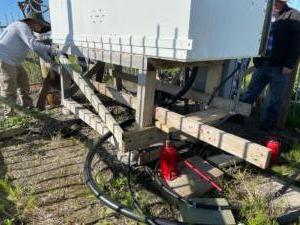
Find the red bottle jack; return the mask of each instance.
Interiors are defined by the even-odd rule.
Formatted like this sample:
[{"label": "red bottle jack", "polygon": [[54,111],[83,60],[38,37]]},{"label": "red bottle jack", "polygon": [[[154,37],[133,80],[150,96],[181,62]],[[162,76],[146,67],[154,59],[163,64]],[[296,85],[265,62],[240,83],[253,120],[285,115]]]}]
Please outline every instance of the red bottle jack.
[{"label": "red bottle jack", "polygon": [[270,166],[274,166],[273,165],[277,164],[278,161],[280,156],[281,148],[281,143],[278,141],[274,139],[271,139],[267,141],[266,146],[266,147],[270,149],[271,153],[271,154]]},{"label": "red bottle jack", "polygon": [[178,168],[178,164],[180,160],[180,159],[177,153],[177,149],[173,146],[171,145],[169,137],[166,141],[166,142],[165,146],[162,146],[160,150],[160,170],[162,177],[166,180],[173,180],[177,178],[179,174]]}]

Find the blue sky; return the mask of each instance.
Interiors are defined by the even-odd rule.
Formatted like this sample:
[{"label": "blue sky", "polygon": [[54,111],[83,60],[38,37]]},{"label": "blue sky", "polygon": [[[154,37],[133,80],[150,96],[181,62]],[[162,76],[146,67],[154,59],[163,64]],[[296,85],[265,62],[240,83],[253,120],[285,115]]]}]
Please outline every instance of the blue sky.
[{"label": "blue sky", "polygon": [[[11,22],[12,20],[16,20],[21,17],[22,17],[22,15],[17,5],[18,0],[0,0],[0,22],[5,25],[6,21]],[[294,7],[299,9],[300,11],[300,0],[289,0],[291,6],[292,5]],[[46,4],[48,1],[48,0],[44,0]],[[46,18],[50,16],[46,15]]]},{"label": "blue sky", "polygon": [[[13,20],[17,20],[20,18],[22,18],[22,14],[18,7],[18,1],[24,1],[22,0],[0,0],[0,21],[2,24],[2,25],[6,23],[7,20],[9,23]],[[48,1],[49,0],[45,0],[44,1],[47,5]]]}]

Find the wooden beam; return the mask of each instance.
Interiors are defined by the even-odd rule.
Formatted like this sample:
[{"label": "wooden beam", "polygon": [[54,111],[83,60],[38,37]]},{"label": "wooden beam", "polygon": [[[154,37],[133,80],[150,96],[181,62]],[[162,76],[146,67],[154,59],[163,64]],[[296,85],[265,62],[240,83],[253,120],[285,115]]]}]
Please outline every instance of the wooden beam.
[{"label": "wooden beam", "polygon": [[[64,107],[65,107],[70,111],[77,117],[79,118],[101,135],[102,135],[108,132],[109,130],[105,124],[102,121],[100,117],[89,110],[87,109],[83,106],[75,101],[71,99],[65,99],[63,102]],[[109,141],[114,145],[116,145],[114,138],[110,138]]]},{"label": "wooden beam", "polygon": [[190,67],[207,66],[214,65],[219,63],[223,61],[208,61],[192,62],[178,61],[162,59],[150,58],[148,60],[148,63],[152,64],[156,69],[165,69],[183,67]]},{"label": "wooden beam", "polygon": [[[186,118],[190,118],[195,120],[199,122],[207,124],[212,125],[214,124],[228,115],[229,114],[219,109],[212,108],[214,109],[211,109],[203,111],[191,113],[186,115]],[[160,121],[156,121],[155,124],[155,126],[166,133],[172,133],[176,131],[178,131],[173,127],[169,126],[166,124],[161,123]]]},{"label": "wooden beam", "polygon": [[133,83],[138,83],[138,77],[137,75],[121,72],[123,73],[116,74],[116,75],[121,77],[122,79]]},{"label": "wooden beam", "polygon": [[152,144],[160,143],[164,140],[166,139],[166,135],[160,130],[155,127],[148,127],[150,128],[139,129],[131,131],[126,132],[123,137],[124,145],[124,150],[127,151],[131,151],[140,150],[141,148],[145,148]]},{"label": "wooden beam", "polygon": [[170,127],[169,126],[165,124],[160,122],[161,121],[156,121],[155,124],[156,127],[166,133],[172,133],[178,130],[174,129],[176,128]]},{"label": "wooden beam", "polygon": [[[101,83],[94,81],[91,82],[94,87],[99,93],[104,95],[117,101],[118,102],[134,109],[136,109],[137,102],[137,98],[136,97],[126,93],[120,92],[111,87],[110,87],[106,84]],[[187,115],[187,116],[197,120],[200,122],[212,124],[216,122],[225,117],[229,113],[224,110],[217,108],[209,108],[208,110],[197,112],[192,113]],[[160,128],[160,129],[165,131],[170,128],[165,125],[158,122],[156,122],[156,127]],[[170,132],[172,132],[171,129]]]},{"label": "wooden beam", "polygon": [[215,88],[219,86],[221,81],[223,69],[223,62],[219,62],[218,64],[209,65],[208,68],[207,76],[205,86],[205,93],[210,94],[211,94],[214,92]]},{"label": "wooden beam", "polygon": [[137,102],[137,98],[136,97],[129,94],[123,93],[125,92],[120,92],[109,86],[103,83],[100,83],[96,81],[91,81],[91,82],[93,86],[99,93],[115,100],[118,102],[134,109],[136,109]]},{"label": "wooden beam", "polygon": [[149,71],[141,71],[138,75],[137,99],[136,114],[136,121],[139,127],[142,128],[152,126],[153,122],[154,108],[155,86],[156,76],[156,71],[152,70],[147,70]]},{"label": "wooden beam", "polygon": [[[166,182],[171,189],[179,195],[184,198],[188,198],[200,197],[207,192],[212,189],[211,185],[207,182],[202,179],[194,172],[190,169],[185,166],[183,162],[178,163],[178,168],[180,172],[180,176],[173,180],[172,181],[166,180]],[[195,167],[202,171],[216,182],[219,182],[223,176],[224,173],[222,171],[208,163],[208,162],[197,156],[195,156],[188,159]]]},{"label": "wooden beam", "polygon": [[94,75],[96,75],[96,80],[99,79],[102,81],[105,67],[105,63],[99,61],[98,60],[90,70],[86,72],[85,77],[90,78]]},{"label": "wooden beam", "polygon": [[234,167],[242,161],[241,159],[231,155],[225,154],[222,154],[218,155],[212,156],[207,159],[207,161],[213,165],[217,166],[218,168],[223,169],[233,166]]},{"label": "wooden beam", "polygon": [[184,204],[180,204],[179,207],[181,214],[182,217],[185,224],[197,224],[214,225],[218,224],[219,225],[236,225],[235,219],[231,210],[230,211],[230,206],[226,199],[218,198],[197,198],[193,199],[190,199],[197,203],[204,206],[206,205],[209,206],[214,206],[219,207],[219,210],[208,210],[204,208],[188,207]]},{"label": "wooden beam", "polygon": [[157,107],[156,109],[155,118],[160,122],[181,131],[209,144],[220,149],[245,160],[261,168],[266,169],[269,164],[271,153],[268,148],[231,134],[211,126],[202,123],[194,119],[189,118],[163,108]]},{"label": "wooden beam", "polygon": [[123,130],[118,123],[111,114],[106,108],[98,97],[94,92],[92,88],[92,85],[82,78],[82,76],[78,73],[72,69],[72,65],[71,64],[65,56],[61,55],[59,59],[60,59],[60,62],[74,81],[78,86],[87,99],[91,104],[98,114],[103,122],[105,123],[108,128],[112,133],[116,139],[117,141],[117,146],[119,149],[123,149],[123,144],[122,140],[124,131]]},{"label": "wooden beam", "polygon": [[122,71],[122,67],[117,65],[113,66],[115,67],[112,73],[113,73],[113,80],[114,88],[119,91],[122,91],[122,80],[121,76],[117,75],[120,74]]},{"label": "wooden beam", "polygon": [[194,119],[199,122],[201,122],[205,124],[209,124],[211,125],[219,121],[224,118],[228,115],[228,114],[229,113],[224,110],[216,108],[210,108],[207,110],[191,113],[186,115],[186,117],[193,119]]},{"label": "wooden beam", "polygon": [[[182,97],[190,99],[194,101],[202,102],[206,104],[210,98],[210,95],[208,94],[197,92],[191,89]],[[215,107],[217,108],[224,109],[228,112],[231,110],[233,102],[232,100],[219,97],[215,97],[211,105],[211,107]],[[156,89],[173,95],[177,94],[181,88],[175,85],[165,84],[159,81],[157,81],[156,85]],[[240,114],[245,116],[249,116],[251,112],[251,105],[246,103],[238,102],[238,106],[237,109],[236,114]]]},{"label": "wooden beam", "polygon": [[[182,97],[186,98],[191,99],[191,100],[200,102],[207,103],[210,98],[210,95],[208,94],[198,92],[191,89]],[[181,89],[181,87],[174,85],[162,83],[162,82],[157,80],[156,83],[156,90],[157,90],[174,95],[176,95]],[[223,98],[221,97],[215,97],[210,107],[224,108],[227,112],[231,110],[233,102],[232,100]],[[249,104],[241,102],[238,102],[238,106],[237,109],[236,114],[240,114],[248,117],[251,113],[251,108],[253,107]],[[133,83],[137,83],[138,76],[134,75],[125,73],[119,74],[123,80],[125,80]]]}]

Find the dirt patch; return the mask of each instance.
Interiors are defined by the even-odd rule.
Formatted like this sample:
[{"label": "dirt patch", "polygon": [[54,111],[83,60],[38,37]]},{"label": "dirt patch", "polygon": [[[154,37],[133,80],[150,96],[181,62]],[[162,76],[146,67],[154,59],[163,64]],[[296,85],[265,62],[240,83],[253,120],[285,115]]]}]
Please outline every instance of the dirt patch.
[{"label": "dirt patch", "polygon": [[[47,115],[49,119],[44,121],[33,119],[29,121],[27,134],[11,138],[0,143],[0,150],[1,160],[0,162],[2,177],[8,177],[13,187],[17,187],[32,197],[32,204],[21,214],[17,212],[15,220],[19,220],[28,224],[41,224],[45,225],[66,224],[137,224],[105,207],[93,196],[85,184],[83,179],[83,166],[89,143],[88,141],[98,136],[92,129],[81,123],[81,132],[71,138],[62,138],[63,135],[61,131],[64,127],[68,126],[68,122],[75,119],[71,116],[62,116],[59,109],[54,109]],[[143,196],[140,200],[153,206],[148,208],[157,214],[164,215],[168,215],[175,210],[165,206],[164,201],[156,195],[144,189],[140,186],[139,196]],[[115,159],[105,157],[99,161],[106,183],[110,182],[117,179],[122,176],[116,170],[106,163],[108,161],[113,162]],[[116,150],[110,145],[105,145],[108,152],[112,157],[116,154]],[[127,112],[121,107],[113,107],[113,113]],[[121,187],[124,192],[127,199],[131,198],[126,189],[127,187]],[[120,165],[115,164],[116,167],[120,169]]]}]

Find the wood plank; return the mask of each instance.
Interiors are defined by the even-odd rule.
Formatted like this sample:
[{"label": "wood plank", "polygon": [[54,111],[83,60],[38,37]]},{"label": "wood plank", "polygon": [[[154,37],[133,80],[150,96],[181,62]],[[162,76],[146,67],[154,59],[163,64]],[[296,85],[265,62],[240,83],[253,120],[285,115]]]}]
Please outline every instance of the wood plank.
[{"label": "wood plank", "polygon": [[156,127],[166,133],[172,133],[178,130],[174,129],[176,128],[170,127],[167,125],[158,121],[156,121],[155,124]]},{"label": "wood plank", "polygon": [[211,94],[214,92],[215,88],[219,86],[221,81],[223,69],[223,62],[219,62],[221,63],[210,65],[209,64],[207,75],[205,87],[205,93]]},{"label": "wood plank", "polygon": [[37,108],[42,111],[43,110],[45,110],[46,104],[46,100],[48,93],[50,89],[50,86],[51,80],[50,76],[49,76],[44,79],[43,80],[42,88],[40,89],[39,94],[39,95],[36,105]]},{"label": "wood plank", "polygon": [[[109,130],[105,124],[104,124],[99,116],[87,109],[83,106],[75,101],[71,99],[65,99],[63,102],[64,107],[65,107],[70,111],[77,117],[83,121],[101,135],[102,135],[108,132]],[[110,142],[114,145],[116,145],[114,138],[110,138],[109,141]]]},{"label": "wood plank", "polygon": [[242,161],[241,159],[231,155],[225,154],[218,154],[220,155],[213,156],[208,158],[207,161],[211,163],[212,165],[216,165],[219,168],[224,169],[222,168],[227,168],[231,166],[235,166],[241,162]]},{"label": "wood plank", "polygon": [[[166,181],[169,187],[175,192],[184,198],[199,197],[207,192],[212,189],[211,185],[202,179],[196,174],[185,166],[183,162],[179,162],[178,168],[181,174],[174,180],[170,181]],[[223,176],[223,172],[209,164],[209,163],[199,157],[195,156],[187,159],[192,163],[199,169],[204,172],[209,176],[217,183]]]},{"label": "wood plank", "polygon": [[216,108],[210,108],[207,110],[205,110],[188,114],[186,116],[189,118],[197,120],[199,122],[201,122],[207,124],[213,124],[219,121],[224,118],[228,115],[228,112],[226,112],[223,110]]},{"label": "wood plank", "polygon": [[271,154],[268,148],[231,134],[211,126],[202,123],[194,119],[189,118],[163,108],[157,107],[156,109],[155,118],[160,122],[181,131],[194,137],[211,145],[247,161],[261,168],[266,169],[269,164]]},{"label": "wood plank", "polygon": [[98,81],[91,81],[91,82],[93,86],[99,93],[115,100],[118,102],[134,109],[136,109],[137,102],[137,98],[136,97],[129,94],[123,93],[125,92],[120,92],[111,87],[110,88],[107,84],[96,82]]},{"label": "wood plank", "polygon": [[[207,103],[210,98],[210,94],[202,93],[198,92],[191,89],[182,97],[190,99],[199,102]],[[221,108],[228,112],[232,109],[233,101],[231,100],[216,96],[213,101],[210,107]],[[174,85],[162,83],[161,81],[157,80],[156,83],[156,90],[157,90],[174,95],[176,95],[181,89],[181,87]],[[252,105],[241,102],[238,102],[237,108],[235,113],[240,114],[246,116],[250,116]],[[122,79],[133,83],[137,83],[138,76],[126,73],[123,73],[119,75]]]},{"label": "wood plank", "polygon": [[137,125],[141,128],[148,127],[153,125],[154,109],[155,86],[156,76],[156,71],[152,71],[148,70],[149,71],[141,71],[138,75],[137,99],[136,115],[136,119]]},{"label": "wood plank", "polygon": [[95,74],[95,80],[98,82],[103,82],[105,71],[105,63],[103,62],[97,61],[96,64],[100,63],[101,65],[101,66],[97,72]]},{"label": "wood plank", "polygon": [[113,66],[115,67],[113,71],[112,70],[113,78],[113,84],[115,89],[119,91],[122,91],[122,80],[121,76],[117,75],[120,74],[122,71],[122,67],[117,65]]},{"label": "wood plank", "polygon": [[117,141],[117,145],[116,147],[120,149],[123,149],[123,144],[122,140],[124,131],[123,130],[111,114],[106,108],[98,97],[94,92],[91,84],[84,80],[80,74],[73,70],[71,64],[65,56],[61,55],[59,59],[62,65],[78,86],[87,99],[91,104],[98,114],[102,120],[115,137]]},{"label": "wood plank", "polygon": [[178,61],[162,59],[153,58],[149,58],[148,63],[152,64],[156,69],[166,69],[180,67],[188,67],[205,66],[214,65],[219,63],[223,61],[206,61],[192,62]]},{"label": "wood plank", "polygon": [[225,209],[217,210],[211,210],[198,208],[187,207],[184,205],[180,205],[180,211],[184,222],[188,224],[196,224],[219,225],[235,225],[236,223],[232,213],[230,209],[226,209],[229,205],[229,204],[226,199],[216,198],[197,198],[195,199],[190,199],[193,201],[202,205],[225,207],[225,208]]},{"label": "wood plank", "polygon": [[138,165],[145,165],[158,159],[159,159],[160,155],[160,149],[154,148],[156,149],[151,149],[151,151],[147,150],[145,150],[139,153],[139,156],[137,162]]},{"label": "wood plank", "polygon": [[[221,97],[215,97],[211,105],[211,107],[213,107],[223,109],[228,112],[230,112],[232,108],[233,102],[232,100],[223,98]],[[206,104],[210,98],[210,95],[208,94],[197,92],[191,89],[182,97],[186,98]],[[156,89],[173,95],[177,94],[181,88],[175,85],[165,84],[159,81],[157,81],[156,85]],[[238,102],[237,108],[235,114],[240,114],[245,116],[249,116],[251,113],[251,105],[242,102]]]},{"label": "wood plank", "polygon": [[148,128],[139,129],[135,130],[126,132],[123,137],[124,145],[124,150],[127,151],[133,151],[148,147],[152,144],[160,143],[164,140],[166,139],[166,135],[160,130],[155,127],[150,127]]},{"label": "wood plank", "polygon": [[121,73],[116,74],[117,77],[118,75],[121,79],[134,83],[138,83],[138,76],[136,75],[123,72]]}]

